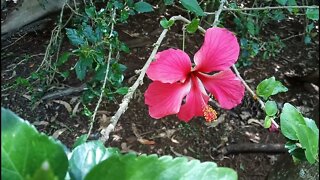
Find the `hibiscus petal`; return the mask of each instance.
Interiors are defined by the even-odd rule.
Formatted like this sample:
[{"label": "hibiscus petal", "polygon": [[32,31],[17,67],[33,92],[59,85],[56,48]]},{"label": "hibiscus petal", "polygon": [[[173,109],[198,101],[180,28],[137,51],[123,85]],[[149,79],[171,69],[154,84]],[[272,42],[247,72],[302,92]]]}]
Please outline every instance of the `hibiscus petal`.
[{"label": "hibiscus petal", "polygon": [[190,81],[183,83],[175,83],[171,84],[167,83],[162,83],[158,81],[153,81],[149,86],[144,95],[145,97],[145,104],[149,105],[149,112],[150,116],[156,119],[158,119],[168,115],[175,114],[179,112],[182,102],[183,99],[187,94],[190,91],[191,85]]},{"label": "hibiscus petal", "polygon": [[191,62],[189,57],[184,51],[177,49],[170,49],[162,51],[156,54],[156,60],[150,64],[150,65],[147,71],[147,74],[150,79],[154,81],[159,81],[163,83],[173,83],[178,81],[182,81],[182,82],[186,79],[188,74],[191,70]]},{"label": "hibiscus petal", "polygon": [[225,70],[235,63],[238,58],[240,49],[239,45],[236,38],[233,33],[224,28],[209,28],[205,34],[204,43],[198,52],[195,54],[194,59],[196,65],[195,69],[199,71],[207,73],[215,71]]},{"label": "hibiscus petal", "polygon": [[201,79],[206,89],[211,93],[212,93],[219,103],[221,107],[226,109],[230,109],[241,103],[242,99],[243,99],[244,93],[245,88],[241,82],[231,70],[230,69],[218,73],[213,75],[208,75],[200,73],[196,75]]},{"label": "hibiscus petal", "polygon": [[192,79],[192,86],[190,91],[186,98],[186,103],[182,105],[180,110],[178,114],[178,118],[186,122],[188,122],[195,116],[202,116],[203,114],[203,110],[204,106],[208,103],[209,97],[206,93],[204,89],[203,85],[199,80],[198,78],[194,77]]}]

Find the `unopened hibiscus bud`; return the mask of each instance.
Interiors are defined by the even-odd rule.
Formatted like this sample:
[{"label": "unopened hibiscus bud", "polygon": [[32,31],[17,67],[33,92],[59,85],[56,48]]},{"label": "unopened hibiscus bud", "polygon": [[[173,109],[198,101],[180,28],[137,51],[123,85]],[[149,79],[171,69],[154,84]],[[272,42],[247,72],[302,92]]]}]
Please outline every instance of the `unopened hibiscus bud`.
[{"label": "unopened hibiscus bud", "polygon": [[206,121],[210,123],[211,122],[217,119],[217,113],[210,105],[206,105],[203,109],[203,115]]},{"label": "unopened hibiscus bud", "polygon": [[272,123],[269,129],[270,132],[274,132],[278,133],[279,131],[279,129]]}]

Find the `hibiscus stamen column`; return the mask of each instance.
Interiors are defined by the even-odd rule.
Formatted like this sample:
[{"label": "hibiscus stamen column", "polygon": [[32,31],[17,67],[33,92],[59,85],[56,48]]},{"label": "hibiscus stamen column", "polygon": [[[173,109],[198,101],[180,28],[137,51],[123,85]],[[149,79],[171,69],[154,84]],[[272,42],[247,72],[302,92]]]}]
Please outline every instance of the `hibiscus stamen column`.
[{"label": "hibiscus stamen column", "polygon": [[217,119],[217,112],[209,105],[205,105],[207,106],[204,106],[203,110],[203,114],[206,121],[210,123],[211,122]]}]

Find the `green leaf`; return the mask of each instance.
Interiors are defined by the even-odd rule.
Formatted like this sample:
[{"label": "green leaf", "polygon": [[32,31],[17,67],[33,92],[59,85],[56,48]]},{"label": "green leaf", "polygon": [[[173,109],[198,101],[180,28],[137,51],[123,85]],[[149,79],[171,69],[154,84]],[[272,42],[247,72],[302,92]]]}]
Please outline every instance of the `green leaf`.
[{"label": "green leaf", "polygon": [[188,10],[194,13],[198,16],[204,16],[206,15],[202,9],[201,8],[198,2],[196,1],[198,0],[181,0],[181,4]]},{"label": "green leaf", "polygon": [[280,81],[276,81],[274,76],[270,78],[266,79],[259,83],[256,91],[257,95],[265,99],[266,100],[272,95],[274,95],[281,92],[286,92],[288,90],[285,86],[284,87]]},{"label": "green leaf", "polygon": [[199,25],[200,19],[196,18],[195,18],[190,22],[192,23],[189,23],[186,27],[187,32],[190,33],[195,33],[197,30]]},{"label": "green leaf", "polygon": [[67,62],[70,55],[72,55],[72,53],[68,52],[64,52],[59,58],[56,64],[57,68],[58,67],[62,65]]},{"label": "green leaf", "polygon": [[297,131],[297,135],[300,143],[305,150],[305,156],[309,163],[313,164],[316,160],[318,156],[318,136],[309,128],[305,125],[299,124],[298,126],[299,130]]},{"label": "green leaf", "polygon": [[94,18],[95,16],[95,14],[96,10],[94,5],[93,7],[91,7],[85,8],[85,13],[89,16],[87,17]]},{"label": "green leaf", "polygon": [[130,51],[129,47],[124,43],[121,43],[120,48],[120,50],[126,53],[129,53]]},{"label": "green leaf", "polygon": [[88,137],[88,135],[86,134],[84,134],[82,135],[76,139],[76,140],[73,146],[73,149],[80,145],[85,143],[87,141]]},{"label": "green leaf", "polygon": [[167,5],[172,5],[174,2],[174,0],[164,0],[164,4]]},{"label": "green leaf", "polygon": [[137,12],[142,13],[154,11],[152,5],[148,4],[150,3],[142,2],[138,2],[134,4],[134,8]]},{"label": "green leaf", "polygon": [[319,137],[319,130],[314,120],[308,118],[304,118],[305,122],[308,128],[309,127],[316,135],[316,137]]},{"label": "green leaf", "polygon": [[46,135],[38,133],[34,126],[23,120],[9,110],[1,108],[1,177],[4,179],[18,179],[37,178],[39,173],[43,173],[43,171],[52,172],[53,174],[47,176],[49,180],[53,177],[57,177],[60,179],[64,179],[68,168],[68,160],[62,145]]},{"label": "green leaf", "polygon": [[286,5],[287,1],[288,0],[276,0],[279,4],[284,5]]},{"label": "green leaf", "polygon": [[129,88],[127,87],[122,87],[118,89],[117,88],[116,93],[117,93],[121,95],[124,95],[128,93]]},{"label": "green leaf", "polygon": [[265,111],[268,116],[272,116],[276,115],[277,111],[278,111],[276,102],[274,101],[267,101],[265,104]]},{"label": "green leaf", "polygon": [[95,43],[97,40],[97,38],[96,38],[93,30],[91,26],[86,25],[83,30],[83,33],[86,39],[93,43]]},{"label": "green leaf", "polygon": [[103,144],[99,141],[93,141],[86,143],[78,146],[73,150],[70,159],[70,163],[69,172],[72,179],[83,179],[86,175],[91,169],[102,161],[113,155],[118,155],[119,153],[120,152],[116,149],[110,148],[105,148]]},{"label": "green leaf", "polygon": [[179,179],[188,179],[192,180],[197,179],[197,180],[206,179],[223,179],[230,180],[237,179],[237,173],[233,170],[229,168],[217,167],[216,163],[210,162],[206,162],[202,163],[198,160],[193,160],[189,161],[183,157],[174,158],[174,159],[170,156],[165,156],[159,157],[156,155],[145,155],[137,156],[133,154],[126,154],[128,155],[112,156],[96,166],[89,172],[85,179],[88,180],[101,180],[107,177],[111,179]]},{"label": "green leaf", "polygon": [[304,38],[304,43],[306,44],[310,44],[312,40],[310,36],[311,35],[306,35]]},{"label": "green leaf", "polygon": [[77,30],[68,28],[66,28],[66,32],[67,36],[69,39],[72,45],[76,46],[81,45],[83,45],[85,42],[83,38],[83,37],[80,36]]},{"label": "green leaf", "polygon": [[169,20],[169,21],[165,18],[164,18],[160,21],[160,25],[165,29],[166,29],[170,28],[174,23],[174,20]]},{"label": "green leaf", "polygon": [[288,103],[285,103],[281,113],[280,116],[280,125],[282,134],[289,139],[294,140],[298,140],[297,131],[299,131],[299,124],[304,125],[306,125],[304,118],[301,114],[295,107]]},{"label": "green leaf", "polygon": [[266,116],[264,122],[264,128],[270,128],[272,123],[272,117],[268,116]]},{"label": "green leaf", "polygon": [[86,74],[87,68],[91,66],[92,62],[92,59],[87,59],[81,56],[80,57],[76,65],[75,64],[75,69],[77,77],[79,80],[83,80],[84,79]]},{"label": "green leaf", "polygon": [[306,160],[305,154],[305,150],[297,146],[297,143],[294,141],[289,140],[285,145],[285,148],[289,150],[287,151],[295,158],[299,160],[304,160],[302,161]]},{"label": "green leaf", "polygon": [[306,14],[307,18],[315,21],[319,20],[319,9],[315,8],[308,8],[306,12]]},{"label": "green leaf", "polygon": [[246,24],[246,27],[248,31],[252,36],[256,35],[256,25],[254,23],[252,18],[248,18],[248,20]]}]

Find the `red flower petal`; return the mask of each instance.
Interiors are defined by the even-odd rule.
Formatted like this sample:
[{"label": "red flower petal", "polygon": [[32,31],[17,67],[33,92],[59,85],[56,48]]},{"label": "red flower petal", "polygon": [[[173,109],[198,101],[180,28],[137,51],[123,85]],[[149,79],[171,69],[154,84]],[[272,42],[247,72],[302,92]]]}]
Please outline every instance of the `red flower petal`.
[{"label": "red flower petal", "polygon": [[144,95],[145,97],[145,104],[149,105],[149,112],[150,116],[156,119],[158,119],[168,115],[175,114],[179,112],[182,102],[183,99],[187,94],[190,91],[191,85],[190,81],[189,81],[185,83],[175,83],[171,84],[167,83],[162,83],[158,81],[154,81],[154,82],[150,84]]},{"label": "red flower petal", "polygon": [[242,99],[244,95],[244,89],[245,89],[241,82],[236,76],[230,69],[223,71],[213,75],[208,75],[200,73],[196,75],[200,78],[204,85],[207,90],[211,93],[212,93],[219,103],[221,107],[226,109],[230,109],[241,103]]},{"label": "red flower petal", "polygon": [[191,70],[191,62],[189,57],[184,51],[177,49],[170,49],[157,53],[155,61],[151,63],[147,71],[147,74],[150,79],[154,81],[159,81],[163,83],[173,83],[178,81],[182,81],[186,80],[188,74]]},{"label": "red flower petal", "polygon": [[178,114],[178,118],[186,122],[188,122],[195,116],[203,116],[203,108],[207,105],[209,98],[209,97],[205,91],[205,90],[199,79],[195,77],[192,77],[192,86],[190,91],[186,98],[186,103],[182,105],[180,110]]},{"label": "red flower petal", "polygon": [[205,34],[204,43],[198,52],[194,55],[194,61],[196,65],[195,69],[199,71],[207,73],[215,71],[225,70],[235,63],[239,55],[240,48],[236,38],[233,33],[223,28],[209,28]]}]

